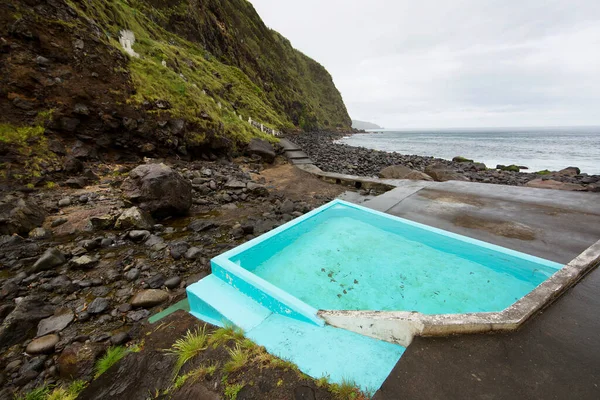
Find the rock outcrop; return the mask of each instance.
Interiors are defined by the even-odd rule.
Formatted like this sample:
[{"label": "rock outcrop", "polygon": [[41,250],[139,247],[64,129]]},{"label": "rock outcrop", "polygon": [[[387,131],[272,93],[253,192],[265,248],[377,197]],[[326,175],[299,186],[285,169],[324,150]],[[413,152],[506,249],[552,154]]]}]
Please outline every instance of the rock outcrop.
[{"label": "rock outcrop", "polygon": [[378,177],[389,179],[401,179],[418,180],[433,181],[432,177],[423,172],[414,170],[410,168],[400,165],[395,165],[384,168],[380,172]]}]

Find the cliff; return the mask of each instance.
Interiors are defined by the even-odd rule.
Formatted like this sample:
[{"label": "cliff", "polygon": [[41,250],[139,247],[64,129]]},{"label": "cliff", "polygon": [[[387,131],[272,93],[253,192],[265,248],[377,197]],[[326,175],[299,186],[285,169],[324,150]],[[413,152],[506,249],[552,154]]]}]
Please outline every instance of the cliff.
[{"label": "cliff", "polygon": [[373,123],[369,122],[362,121],[356,120],[352,120],[352,128],[357,129],[363,130],[370,129],[383,129],[383,128]]},{"label": "cliff", "polygon": [[[142,155],[155,156],[176,155],[192,158],[235,150],[254,137],[273,139],[247,123],[249,117],[274,130],[348,130],[351,123],[340,94],[327,71],[319,64],[293,48],[287,39],[266,27],[250,3],[244,0],[77,0],[10,0],[0,5],[0,157],[2,177],[16,179],[39,178],[50,171],[61,171],[67,158],[108,160],[134,158]],[[123,49],[124,39],[131,39],[132,56]]]}]

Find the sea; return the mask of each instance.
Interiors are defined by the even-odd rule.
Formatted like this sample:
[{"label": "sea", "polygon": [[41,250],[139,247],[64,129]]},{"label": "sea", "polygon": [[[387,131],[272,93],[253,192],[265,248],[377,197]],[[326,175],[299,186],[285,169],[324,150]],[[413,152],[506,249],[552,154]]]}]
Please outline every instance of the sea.
[{"label": "sea", "polygon": [[525,166],[529,168],[526,172],[534,172],[544,170],[556,171],[571,166],[579,167],[583,174],[600,174],[600,127],[559,127],[529,128],[461,128],[416,130],[392,129],[372,130],[365,134],[352,134],[337,141],[347,145],[410,155],[429,156],[451,160],[454,156],[462,156],[475,161],[485,163],[488,168],[495,168],[497,164]]}]

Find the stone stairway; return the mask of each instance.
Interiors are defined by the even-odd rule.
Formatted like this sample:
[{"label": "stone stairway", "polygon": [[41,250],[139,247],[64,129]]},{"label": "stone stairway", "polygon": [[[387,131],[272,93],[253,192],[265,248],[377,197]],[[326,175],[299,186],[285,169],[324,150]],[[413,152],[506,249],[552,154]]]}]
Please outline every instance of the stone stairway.
[{"label": "stone stairway", "polygon": [[302,149],[288,139],[282,138],[279,143],[281,147],[283,147],[286,156],[290,161],[294,165],[313,164],[313,161],[309,158],[307,154],[302,151]]}]

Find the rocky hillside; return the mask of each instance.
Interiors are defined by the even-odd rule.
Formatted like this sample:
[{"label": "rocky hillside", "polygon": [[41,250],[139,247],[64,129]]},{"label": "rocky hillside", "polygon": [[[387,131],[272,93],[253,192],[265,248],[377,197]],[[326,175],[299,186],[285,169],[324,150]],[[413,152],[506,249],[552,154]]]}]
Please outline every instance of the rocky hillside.
[{"label": "rocky hillside", "polygon": [[[250,3],[245,0],[160,0],[9,0],[0,5],[0,172],[5,181],[18,181],[38,186],[51,184],[54,175],[77,167],[79,161],[93,160],[110,161],[134,160],[142,156],[156,157],[176,154],[182,158],[208,157],[240,148],[253,137],[265,137],[260,130],[247,123],[249,117],[275,130],[347,130],[351,123],[341,97],[326,70],[316,62],[294,49],[284,37],[266,27]],[[122,30],[131,31],[136,36],[132,48],[139,57],[128,55],[119,41]]]}]

